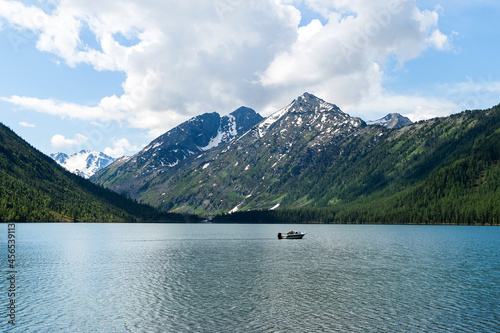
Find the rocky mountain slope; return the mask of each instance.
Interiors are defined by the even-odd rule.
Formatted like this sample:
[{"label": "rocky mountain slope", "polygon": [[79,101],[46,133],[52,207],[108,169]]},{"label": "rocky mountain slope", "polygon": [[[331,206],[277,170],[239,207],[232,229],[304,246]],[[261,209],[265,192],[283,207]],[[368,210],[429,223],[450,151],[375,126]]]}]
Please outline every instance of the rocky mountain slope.
[{"label": "rocky mountain slope", "polygon": [[101,152],[96,152],[85,150],[80,151],[80,152],[70,155],[63,153],[59,153],[51,154],[50,157],[67,170],[84,178],[88,179],[98,171],[106,167],[116,160],[115,159]]},{"label": "rocky mountain slope", "polygon": [[304,186],[307,178],[305,170],[314,168],[319,163],[324,163],[323,156],[338,157],[344,153],[344,145],[362,133],[377,132],[382,128],[368,128],[363,120],[351,117],[340,110],[336,105],[328,103],[306,92],[287,106],[267,118],[244,135],[225,146],[211,151],[174,176],[157,179],[147,191],[156,201],[150,201],[153,205],[167,210],[205,212],[235,212],[241,210],[272,209],[301,206],[308,201],[305,194],[295,200],[296,202],[284,202],[289,192],[295,188]]},{"label": "rocky mountain slope", "polygon": [[243,134],[264,118],[250,108],[241,107],[228,115],[222,117],[217,113],[206,113],[195,117],[181,124],[154,140],[141,151],[133,156],[121,158],[104,170],[95,175],[91,180],[119,192],[124,193],[133,198],[139,198],[140,188],[158,175],[165,172],[169,173],[181,165],[187,160],[194,158],[205,152],[222,144],[226,143]]},{"label": "rocky mountain slope", "polygon": [[[346,115],[336,106],[326,102],[306,92],[290,104],[264,120],[228,144],[209,150],[190,159],[182,168],[155,173],[153,177],[132,177],[130,173],[125,182],[111,184],[110,188],[116,190],[165,210],[173,210],[187,212],[225,212],[243,209],[278,208],[280,203],[268,189],[290,180],[289,185],[297,180],[290,179],[290,172],[296,172],[300,166],[310,164],[317,154],[321,156],[324,145],[334,144],[338,146],[350,137],[367,126],[363,120]],[[98,183],[109,187],[110,182],[107,177],[113,172],[113,165],[92,178]],[[168,133],[149,144],[143,152],[147,152],[165,139]],[[134,161],[139,156],[133,156]]]}]

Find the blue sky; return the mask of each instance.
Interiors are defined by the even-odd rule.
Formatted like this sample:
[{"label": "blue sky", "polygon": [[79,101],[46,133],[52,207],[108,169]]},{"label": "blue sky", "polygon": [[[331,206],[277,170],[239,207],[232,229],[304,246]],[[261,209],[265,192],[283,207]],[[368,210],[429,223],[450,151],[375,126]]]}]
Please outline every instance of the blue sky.
[{"label": "blue sky", "polygon": [[448,115],[466,109],[487,108],[500,103],[500,70],[497,64],[500,36],[500,4],[496,1],[435,1],[391,0],[374,2],[367,0],[294,0],[268,1],[218,0],[210,2],[198,0],[184,2],[146,1],[49,0],[13,1],[0,0],[0,121],[11,128],[34,146],[47,154],[60,151],[71,153],[84,149],[102,151],[114,156],[131,155],[164,132],[195,115],[216,111],[224,115],[243,105],[253,108],[265,116],[283,107],[306,90],[336,105],[347,113],[368,120],[379,118],[390,112],[398,112],[416,120]]}]

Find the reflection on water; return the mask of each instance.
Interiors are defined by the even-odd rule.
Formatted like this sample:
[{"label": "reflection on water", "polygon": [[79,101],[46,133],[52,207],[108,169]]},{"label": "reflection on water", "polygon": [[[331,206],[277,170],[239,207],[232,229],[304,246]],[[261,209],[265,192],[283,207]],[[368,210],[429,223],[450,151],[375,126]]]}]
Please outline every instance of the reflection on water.
[{"label": "reflection on water", "polygon": [[[271,225],[249,225],[65,224],[17,224],[18,266],[17,323],[13,332],[332,332],[394,332],[443,331],[447,332],[500,331],[500,228],[490,227],[358,226],[316,225],[293,226]],[[303,240],[278,240],[276,234],[292,228],[308,231]],[[2,249],[6,248],[7,226],[1,229]],[[7,275],[6,262],[0,263],[3,276]],[[0,324],[3,331],[9,327],[5,318]],[[7,297],[1,297],[2,309],[6,309]],[[7,282],[2,279],[1,290],[6,290]]]}]

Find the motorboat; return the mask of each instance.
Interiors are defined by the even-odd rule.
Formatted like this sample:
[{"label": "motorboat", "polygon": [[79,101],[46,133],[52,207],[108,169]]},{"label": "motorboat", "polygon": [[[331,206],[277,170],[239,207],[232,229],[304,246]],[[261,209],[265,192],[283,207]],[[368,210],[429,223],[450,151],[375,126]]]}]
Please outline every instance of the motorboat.
[{"label": "motorboat", "polygon": [[304,233],[297,230],[292,230],[286,233],[278,233],[278,239],[302,239],[305,235],[306,234],[304,231]]}]

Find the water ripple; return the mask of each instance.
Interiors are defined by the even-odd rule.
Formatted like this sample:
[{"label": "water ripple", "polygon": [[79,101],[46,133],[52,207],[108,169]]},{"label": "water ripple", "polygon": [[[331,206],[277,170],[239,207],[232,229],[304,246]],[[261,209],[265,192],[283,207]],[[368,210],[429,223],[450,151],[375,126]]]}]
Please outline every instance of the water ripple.
[{"label": "water ripple", "polygon": [[[308,236],[300,241],[282,241],[268,237],[282,230],[280,226],[194,225],[78,225],[59,227],[55,225],[27,225],[19,228],[26,239],[20,241],[17,324],[13,332],[423,332],[427,331],[442,332],[500,331],[500,231],[495,228],[383,227],[367,226],[308,226]],[[253,234],[255,239],[246,239],[241,235]],[[7,328],[5,321],[0,324],[2,330]]]}]

